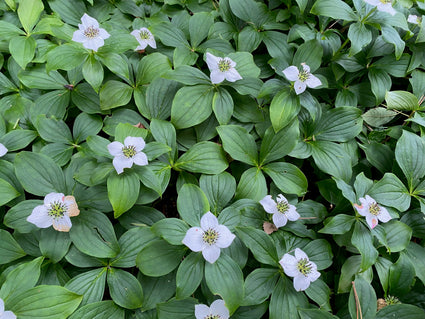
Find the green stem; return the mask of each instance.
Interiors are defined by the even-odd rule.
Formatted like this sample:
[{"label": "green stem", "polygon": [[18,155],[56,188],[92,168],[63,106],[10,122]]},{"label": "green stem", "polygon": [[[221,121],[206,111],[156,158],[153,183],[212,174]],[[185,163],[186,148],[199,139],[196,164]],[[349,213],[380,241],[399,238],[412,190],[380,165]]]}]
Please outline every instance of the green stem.
[{"label": "green stem", "polygon": [[375,7],[359,22],[364,23],[367,19],[367,18],[377,10],[377,7]]}]

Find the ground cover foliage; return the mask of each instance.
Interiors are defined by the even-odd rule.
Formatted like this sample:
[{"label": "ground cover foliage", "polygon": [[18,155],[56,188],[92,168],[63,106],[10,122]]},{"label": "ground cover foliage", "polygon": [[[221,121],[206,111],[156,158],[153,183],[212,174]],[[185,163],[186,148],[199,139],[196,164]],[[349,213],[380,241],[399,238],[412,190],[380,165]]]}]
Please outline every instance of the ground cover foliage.
[{"label": "ground cover foliage", "polygon": [[425,23],[421,23],[425,5],[422,1],[304,0],[162,0],[5,0],[0,3],[0,202],[0,299],[0,318],[32,318],[236,318],[252,319],[263,318],[424,318],[425,301],[425,166],[424,113],[425,71]]}]

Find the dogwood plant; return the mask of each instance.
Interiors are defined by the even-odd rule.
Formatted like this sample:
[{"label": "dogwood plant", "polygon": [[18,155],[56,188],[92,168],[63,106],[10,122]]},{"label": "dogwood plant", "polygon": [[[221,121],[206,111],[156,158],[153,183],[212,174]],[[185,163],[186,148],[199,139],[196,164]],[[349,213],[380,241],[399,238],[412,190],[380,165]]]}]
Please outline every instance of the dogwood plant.
[{"label": "dogwood plant", "polygon": [[97,20],[91,17],[85,13],[81,19],[82,24],[78,24],[79,30],[76,30],[73,34],[72,40],[76,42],[82,43],[85,48],[90,49],[96,51],[104,45],[104,40],[110,37],[110,34],[104,29],[99,27],[99,24]]},{"label": "dogwood plant", "polygon": [[153,48],[156,49],[156,42],[152,33],[146,28],[140,28],[142,29],[132,31],[131,34],[132,35],[136,38],[140,45],[136,47],[135,51],[140,50],[144,50],[148,45]]},{"label": "dogwood plant", "polygon": [[129,136],[125,138],[123,145],[121,142],[115,141],[107,145],[110,154],[114,156],[113,165],[119,175],[124,171],[124,168],[132,168],[133,163],[140,166],[148,165],[148,160],[146,154],[142,152],[145,146],[145,140],[141,137],[133,137]]},{"label": "dogwood plant", "polygon": [[272,218],[274,224],[277,228],[285,226],[288,220],[295,221],[299,219],[300,217],[299,213],[296,211],[296,207],[290,204],[285,197],[281,194],[279,194],[276,199],[276,201],[272,199],[272,196],[270,195],[265,196],[260,202],[266,212],[270,214],[273,214]]},{"label": "dogwood plant", "polygon": [[234,82],[238,80],[243,79],[235,68],[237,63],[227,57],[222,58],[215,56],[207,51],[206,56],[206,60],[208,67],[210,71],[210,79],[213,84],[217,84],[223,82],[225,79],[230,82]]},{"label": "dogwood plant", "polygon": [[72,226],[70,218],[79,215],[80,212],[76,203],[74,196],[66,196],[62,193],[56,193],[52,192],[45,196],[43,205],[36,206],[32,211],[32,213],[28,216],[27,221],[34,224],[40,228],[46,228],[52,226],[55,230],[63,232],[68,232]]},{"label": "dogwood plant", "polygon": [[378,224],[378,220],[385,223],[392,219],[386,208],[379,205],[377,203],[373,198],[366,194],[365,198],[359,198],[361,205],[355,204],[354,205],[359,214],[366,217],[366,221],[372,230]]},{"label": "dogwood plant", "polygon": [[322,84],[320,80],[316,76],[312,75],[310,71],[310,67],[306,64],[302,63],[303,70],[300,72],[296,66],[290,66],[283,70],[283,72],[287,79],[291,81],[295,81],[294,86],[295,91],[297,95],[303,93],[306,89],[306,87],[313,88],[320,86]]},{"label": "dogwood plant", "polygon": [[195,305],[195,315],[196,319],[228,319],[230,315],[228,310],[225,305],[224,301],[220,299],[218,299],[213,302],[210,307],[209,307],[204,304],[199,304]]}]

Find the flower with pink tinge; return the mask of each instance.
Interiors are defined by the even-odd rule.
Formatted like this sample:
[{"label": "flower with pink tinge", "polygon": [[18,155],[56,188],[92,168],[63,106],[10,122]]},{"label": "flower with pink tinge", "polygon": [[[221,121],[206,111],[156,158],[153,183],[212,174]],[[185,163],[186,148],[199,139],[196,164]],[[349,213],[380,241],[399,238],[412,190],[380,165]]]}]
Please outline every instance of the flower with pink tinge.
[{"label": "flower with pink tinge", "polygon": [[296,211],[296,207],[290,204],[285,197],[281,194],[279,194],[276,199],[276,201],[273,200],[271,195],[265,196],[260,202],[266,212],[270,214],[273,214],[272,218],[274,224],[277,228],[285,226],[288,220],[295,221],[299,219],[300,217],[299,213]]},{"label": "flower with pink tinge", "polygon": [[99,27],[99,24],[97,20],[91,17],[85,13],[81,18],[82,24],[78,24],[79,29],[73,33],[73,41],[82,43],[85,48],[90,49],[96,51],[104,45],[104,39],[110,38],[110,34],[104,29]]},{"label": "flower with pink tinge", "polygon": [[217,84],[223,82],[225,79],[230,82],[234,82],[238,80],[243,79],[235,68],[236,62],[227,57],[223,58],[217,57],[207,51],[206,56],[206,60],[208,67],[210,71],[210,79],[213,84]]},{"label": "flower with pink tinge", "polygon": [[307,89],[305,87],[314,88],[322,84],[320,80],[316,76],[312,75],[310,71],[310,67],[304,63],[301,63],[303,70],[300,72],[296,66],[290,66],[286,68],[283,72],[286,77],[289,81],[295,81],[294,86],[295,91],[297,95],[302,93]]},{"label": "flower with pink tinge", "polygon": [[4,145],[0,143],[0,157],[4,156],[8,151],[8,150]]},{"label": "flower with pink tinge", "polygon": [[279,262],[287,276],[294,277],[294,287],[296,291],[304,291],[309,287],[310,283],[316,281],[320,276],[320,272],[317,271],[317,267],[315,263],[309,260],[309,259],[305,252],[298,248],[295,248],[295,257],[287,253],[285,254]]},{"label": "flower with pink tinge", "polygon": [[206,212],[202,217],[200,221],[200,227],[193,227],[188,230],[182,242],[194,252],[202,252],[203,257],[210,263],[214,263],[220,256],[220,249],[229,247],[235,238],[236,236],[230,232],[230,230],[224,225],[219,224],[217,217],[210,212]]},{"label": "flower with pink tinge", "polygon": [[359,198],[361,205],[354,204],[354,206],[360,215],[365,216],[367,224],[368,224],[372,230],[378,224],[378,220],[385,223],[392,219],[386,208],[379,205],[377,203],[373,198],[366,194],[365,198]]},{"label": "flower with pink tinge", "polygon": [[56,193],[52,192],[45,196],[43,205],[36,206],[33,210],[30,216],[27,217],[27,221],[32,223],[41,228],[46,228],[52,226],[56,231],[68,232],[72,226],[70,217],[77,216],[80,212],[76,203],[74,196],[66,196],[62,193]]},{"label": "flower with pink tinge", "polygon": [[394,16],[397,12],[392,6],[392,0],[363,0],[367,3],[371,5],[376,7],[378,11],[385,12],[386,12]]},{"label": "flower with pink tinge", "polygon": [[124,171],[124,168],[132,168],[133,163],[140,166],[148,165],[148,159],[145,153],[142,152],[145,146],[145,140],[141,137],[133,137],[129,136],[124,139],[124,144],[117,141],[108,144],[108,150],[110,154],[114,156],[113,165],[119,175]]},{"label": "flower with pink tinge", "polygon": [[132,35],[136,38],[140,45],[135,49],[136,51],[143,50],[149,45],[151,47],[155,49],[156,49],[156,42],[151,32],[146,28],[140,28],[142,29],[132,31],[131,34]]},{"label": "flower with pink tinge", "polygon": [[207,306],[203,304],[199,304],[195,305],[195,315],[196,319],[228,319],[230,315],[228,310],[225,305],[225,301],[218,299],[213,302],[210,307]]}]

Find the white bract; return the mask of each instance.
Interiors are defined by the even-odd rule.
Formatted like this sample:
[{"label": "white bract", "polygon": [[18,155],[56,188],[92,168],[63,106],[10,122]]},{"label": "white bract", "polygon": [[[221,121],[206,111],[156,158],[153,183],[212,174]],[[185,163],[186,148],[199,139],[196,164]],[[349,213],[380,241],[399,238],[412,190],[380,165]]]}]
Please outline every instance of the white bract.
[{"label": "white bract", "polygon": [[394,15],[398,12],[392,7],[392,0],[363,0],[367,3],[371,5],[376,7],[378,11],[386,12],[392,15]]},{"label": "white bract", "polygon": [[140,28],[142,29],[132,31],[131,34],[132,35],[136,38],[140,45],[134,50],[144,50],[148,45],[153,48],[156,49],[156,42],[151,32],[146,28]]},{"label": "white bract", "polygon": [[320,272],[317,271],[317,267],[315,263],[310,261],[308,257],[305,252],[298,248],[295,248],[295,257],[287,253],[283,257],[279,262],[287,276],[294,277],[294,287],[296,291],[301,291],[305,290],[309,287],[310,283],[316,280],[320,277]]},{"label": "white bract", "polygon": [[0,157],[4,156],[8,151],[8,150],[4,145],[0,143]]},{"label": "white bract", "polygon": [[0,319],[15,319],[17,318],[15,314],[11,311],[4,311],[4,303],[3,299],[0,298]]},{"label": "white bract", "polygon": [[97,20],[93,18],[86,14],[84,14],[81,19],[82,23],[78,25],[79,29],[73,33],[73,41],[82,43],[85,48],[90,49],[96,51],[104,45],[104,39],[110,38],[110,34],[103,28],[99,28],[99,24]]},{"label": "white bract", "polygon": [[220,257],[220,249],[229,247],[236,236],[230,232],[230,231],[226,226],[218,224],[218,219],[210,212],[205,213],[200,220],[200,227],[193,227],[188,230],[182,242],[193,251],[196,252],[202,251],[203,256],[209,263],[213,263]]},{"label": "white bract", "polygon": [[409,15],[407,21],[408,22],[414,24],[419,24],[420,18],[416,15]]},{"label": "white bract", "polygon": [[305,91],[307,86],[310,88],[314,88],[322,84],[320,80],[315,76],[310,73],[310,67],[304,63],[302,63],[303,71],[300,72],[296,66],[290,66],[286,68],[283,72],[287,79],[291,81],[295,81],[294,86],[295,91],[297,95],[298,95]]},{"label": "white bract", "polygon": [[361,205],[354,204],[354,206],[360,215],[365,216],[367,224],[368,224],[372,230],[378,224],[378,220],[385,223],[392,219],[386,208],[379,205],[377,203],[373,198],[366,194],[365,198],[359,198]]},{"label": "white bract", "polygon": [[141,137],[133,137],[129,136],[124,139],[124,144],[117,141],[111,143],[107,146],[110,154],[114,156],[113,165],[119,175],[124,171],[124,168],[132,168],[133,163],[140,166],[148,165],[148,160],[145,153],[141,152],[145,146],[145,140]]},{"label": "white bract", "polygon": [[52,226],[56,231],[68,232],[72,225],[70,217],[77,216],[80,212],[76,203],[74,196],[66,196],[62,193],[56,193],[52,192],[45,196],[43,205],[36,206],[33,210],[30,216],[27,217],[27,221],[32,223],[41,228],[46,228]]},{"label": "white bract", "polygon": [[195,305],[195,315],[196,319],[228,319],[230,315],[228,309],[227,309],[223,300],[218,299],[213,302],[210,307],[206,306],[205,304],[201,304]]},{"label": "white bract", "polygon": [[285,197],[281,193],[277,197],[276,201],[273,200],[271,195],[265,196],[260,202],[266,212],[270,214],[273,214],[272,218],[274,224],[277,228],[285,226],[288,220],[295,221],[299,219],[300,217],[299,213],[296,211],[296,207],[290,204]]},{"label": "white bract", "polygon": [[235,68],[236,64],[234,61],[227,57],[223,58],[217,57],[207,51],[206,56],[206,60],[208,67],[210,71],[210,79],[213,84],[217,84],[222,82],[226,79],[230,82],[234,82],[238,80],[243,79]]}]

